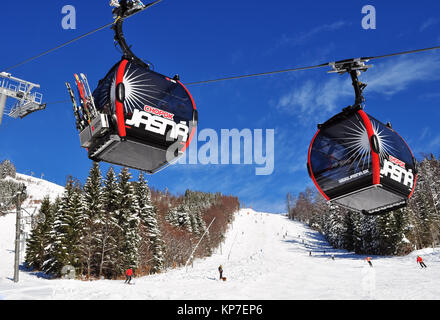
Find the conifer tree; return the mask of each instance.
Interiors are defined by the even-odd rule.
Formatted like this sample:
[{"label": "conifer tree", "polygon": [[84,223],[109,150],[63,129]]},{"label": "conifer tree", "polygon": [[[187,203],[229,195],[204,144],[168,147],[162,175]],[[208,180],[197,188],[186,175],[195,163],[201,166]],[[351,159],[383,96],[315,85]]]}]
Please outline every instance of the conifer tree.
[{"label": "conifer tree", "polygon": [[138,248],[140,243],[139,229],[139,219],[137,213],[139,209],[134,192],[134,187],[131,181],[132,176],[127,168],[123,168],[118,176],[118,208],[116,212],[116,216],[120,227],[119,239],[119,247],[118,272],[121,273],[126,269],[130,267],[135,268],[138,266],[139,256]]},{"label": "conifer tree", "polygon": [[28,240],[27,239],[26,254],[25,261],[28,267],[35,270],[41,270],[44,262],[46,250],[48,243],[49,237],[49,233],[51,229],[51,205],[49,197],[45,197],[42,202],[39,211],[39,215],[41,218],[32,231]]},{"label": "conifer tree", "polygon": [[0,179],[3,179],[9,176],[10,177],[15,178],[16,176],[16,169],[13,163],[9,160],[4,160],[4,161],[0,163]]},{"label": "conifer tree", "polygon": [[102,205],[101,217],[96,220],[96,227],[95,238],[97,249],[96,255],[97,271],[98,277],[107,276],[105,277],[112,278],[117,274],[115,271],[115,263],[118,257],[117,251],[118,247],[118,236],[120,232],[120,228],[116,217],[116,213],[118,208],[118,187],[116,175],[112,167],[111,166],[105,177],[102,195],[103,204]]},{"label": "conifer tree", "polygon": [[87,278],[91,278],[92,272],[97,271],[96,262],[96,258],[98,251],[98,245],[96,241],[96,234],[98,227],[98,221],[102,220],[103,212],[102,205],[103,207],[102,177],[98,162],[93,162],[92,168],[90,170],[89,175],[83,189],[84,193],[83,200],[83,205],[84,209],[80,218],[81,222],[81,233],[80,242],[81,260],[84,265]]},{"label": "conifer tree", "polygon": [[355,216],[354,218],[355,213],[351,212],[346,212],[344,216],[344,232],[342,236],[342,241],[343,245],[342,247],[349,251],[354,251],[355,247],[354,245],[355,241],[356,233]]},{"label": "conifer tree", "polygon": [[48,244],[45,248],[44,255],[44,261],[40,269],[48,274],[52,273],[51,270],[55,270],[55,261],[56,263],[55,255],[57,232],[55,227],[56,223],[59,219],[59,215],[58,215],[61,202],[61,198],[57,197],[53,203],[51,203],[49,211],[50,215],[45,217],[45,221],[48,225],[48,229],[45,237]]},{"label": "conifer tree", "polygon": [[64,266],[72,266],[78,271],[77,274],[82,272],[81,264],[79,258],[79,241],[82,223],[81,218],[83,209],[82,192],[78,182],[74,181],[72,177],[69,177],[66,185],[64,194],[61,198],[58,211],[56,214],[53,227],[51,234],[52,242],[50,250],[50,259],[45,262],[45,271],[52,274],[59,276],[61,275],[61,271]]},{"label": "conifer tree", "polygon": [[151,266],[150,273],[158,273],[163,268],[164,256],[164,244],[158,222],[157,217],[157,208],[152,204],[151,197],[151,192],[142,172],[139,175],[138,183],[136,185],[136,198],[139,210],[138,214],[141,222],[142,230],[143,243],[148,245],[148,250],[151,254]]},{"label": "conifer tree", "polygon": [[166,218],[169,223],[176,227],[182,228],[188,230],[186,231],[192,232],[191,220],[190,217],[189,213],[189,209],[186,203],[182,203],[176,207],[170,209],[168,213]]}]

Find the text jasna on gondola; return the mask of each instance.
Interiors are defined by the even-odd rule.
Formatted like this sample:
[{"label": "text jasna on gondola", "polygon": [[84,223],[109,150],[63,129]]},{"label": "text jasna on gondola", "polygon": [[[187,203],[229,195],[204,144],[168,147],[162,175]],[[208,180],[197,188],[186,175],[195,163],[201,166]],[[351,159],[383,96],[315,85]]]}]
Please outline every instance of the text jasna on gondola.
[{"label": "text jasna on gondola", "polygon": [[404,162],[394,157],[389,156],[389,160],[385,159],[384,160],[383,166],[380,172],[381,175],[388,177],[396,181],[405,185],[410,189],[412,189],[414,184],[414,175],[412,169],[406,170]]},{"label": "text jasna on gondola", "polygon": [[171,129],[169,137],[172,139],[177,139],[179,135],[182,137],[182,141],[186,142],[188,138],[189,128],[184,120],[179,123],[176,123],[172,120],[167,119],[175,116],[171,114],[165,118],[165,114],[156,115],[135,109],[132,118],[126,121],[126,125],[130,126],[134,126],[139,128],[141,124],[145,124],[145,130],[163,135],[165,135],[167,131],[167,127],[170,125]]}]

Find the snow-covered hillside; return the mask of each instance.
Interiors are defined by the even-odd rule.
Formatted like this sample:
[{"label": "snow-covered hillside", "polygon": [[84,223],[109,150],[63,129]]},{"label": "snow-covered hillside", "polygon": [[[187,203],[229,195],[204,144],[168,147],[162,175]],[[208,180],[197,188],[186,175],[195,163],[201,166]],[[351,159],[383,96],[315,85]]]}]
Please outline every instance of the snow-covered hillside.
[{"label": "snow-covered hillside", "polygon": [[[37,274],[21,272],[20,282],[16,284],[12,283],[13,269],[13,261],[14,215],[0,218],[0,298],[7,299],[154,299],[252,300],[329,299],[440,299],[440,250],[426,249],[404,257],[373,257],[373,268],[369,267],[362,256],[331,248],[322,236],[300,223],[291,221],[280,215],[261,213],[248,209],[242,209],[236,216],[235,222],[228,232],[225,242],[212,257],[196,261],[186,269],[176,269],[156,275],[133,280],[135,285],[124,285],[123,281],[102,280],[91,282],[86,282],[75,280],[49,280]],[[422,270],[416,263],[416,254],[423,255],[428,268]],[[227,282],[219,281],[217,267],[222,264]]]},{"label": "snow-covered hillside", "polygon": [[[53,201],[64,192],[64,187],[58,185],[45,180],[17,173],[15,178],[8,177],[4,180],[10,180],[17,183],[24,183],[26,186],[27,199],[22,203],[22,212],[23,222],[22,229],[26,236],[30,235],[31,223],[30,217],[37,214],[41,206],[41,201],[47,196]],[[12,210],[9,214],[8,218],[11,219],[10,215],[13,214],[14,218],[14,225],[15,223],[15,210]],[[0,248],[3,248],[4,243],[0,242]],[[15,230],[15,225],[13,229]]]},{"label": "snow-covered hillside", "polygon": [[16,176],[15,181],[20,183],[24,183],[27,188],[28,198],[24,205],[26,206],[27,204],[32,205],[32,203],[36,201],[36,202],[41,201],[44,197],[49,196],[52,202],[56,197],[61,195],[64,191],[64,187],[58,185],[42,179],[37,178],[22,174],[17,173]]},{"label": "snow-covered hillside", "polygon": [[7,177],[6,176],[5,180],[9,180],[18,183],[24,183],[26,186],[26,190],[28,197],[24,202],[22,206],[24,208],[28,211],[32,211],[32,213],[40,208],[41,202],[48,195],[51,201],[55,200],[57,196],[61,196],[64,191],[64,187],[58,185],[42,179],[33,177],[26,175],[17,173],[15,178]]}]

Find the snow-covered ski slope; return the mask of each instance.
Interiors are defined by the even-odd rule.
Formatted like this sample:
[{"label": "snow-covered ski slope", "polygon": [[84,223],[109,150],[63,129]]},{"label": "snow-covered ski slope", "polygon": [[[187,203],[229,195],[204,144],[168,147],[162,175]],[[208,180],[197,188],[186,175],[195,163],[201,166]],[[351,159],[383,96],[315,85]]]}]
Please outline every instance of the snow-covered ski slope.
[{"label": "snow-covered ski slope", "polygon": [[[141,299],[182,300],[275,300],[310,299],[440,299],[440,250],[426,249],[404,257],[373,257],[373,268],[369,267],[362,256],[331,248],[322,236],[300,223],[291,221],[280,215],[261,213],[248,209],[242,209],[236,215],[235,222],[229,230],[225,241],[212,257],[196,261],[186,269],[182,268],[147,277],[134,279],[135,285],[124,285],[122,281],[103,280],[88,282],[73,280],[49,280],[37,274],[21,272],[19,284],[13,284],[13,245],[15,216],[11,214],[0,219],[0,298],[5,299]],[[422,270],[416,263],[416,254],[423,255],[428,268]],[[217,267],[222,264],[227,282],[219,281]],[[335,260],[330,258],[333,253]]]},{"label": "snow-covered ski slope", "polygon": [[43,179],[37,178],[22,174],[17,173],[14,179],[7,177],[9,179],[15,182],[20,183],[24,183],[26,186],[26,190],[28,197],[22,206],[25,208],[32,208],[36,207],[39,208],[40,204],[34,202],[38,202],[42,200],[48,195],[52,202],[55,200],[57,196],[61,196],[64,191],[64,187],[60,186],[56,184]]}]

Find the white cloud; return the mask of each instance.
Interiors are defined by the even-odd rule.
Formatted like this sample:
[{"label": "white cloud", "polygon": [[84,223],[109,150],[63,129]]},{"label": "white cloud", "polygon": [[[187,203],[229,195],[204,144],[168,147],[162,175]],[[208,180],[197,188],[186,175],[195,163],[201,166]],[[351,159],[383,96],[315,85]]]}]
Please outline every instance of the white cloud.
[{"label": "white cloud", "polygon": [[440,147],[440,135],[438,135],[438,136],[431,140],[430,144],[429,142],[429,147],[432,149],[436,149]]},{"label": "white cloud", "polygon": [[[407,90],[409,86],[417,82],[437,80],[440,79],[440,55],[436,54],[419,54],[408,56],[390,58],[385,62],[378,62],[374,64],[373,68],[361,75],[360,80],[368,84],[365,94],[372,93],[376,93],[390,97],[402,91]],[[301,86],[297,87],[280,97],[276,106],[278,110],[295,115],[306,123],[312,121],[316,121],[317,117],[333,112],[344,107],[342,103],[341,99],[355,96],[351,85],[351,81],[347,75],[340,77],[334,76],[330,79],[324,82],[313,80],[306,80]]]},{"label": "white cloud", "polygon": [[321,83],[311,80],[306,81],[303,85],[282,96],[276,106],[279,110],[295,115],[305,122],[316,122],[318,116],[322,116],[323,110],[325,114],[332,112],[341,106],[337,104],[337,103],[341,97],[347,97],[353,95],[349,80],[341,78],[330,78],[326,83]]},{"label": "white cloud", "polygon": [[440,79],[440,55],[436,54],[427,54],[421,53],[409,56],[403,56],[399,58],[390,58],[390,60],[384,63],[374,65],[372,69],[368,71],[365,77],[365,80],[368,84],[367,90],[389,96],[405,90],[412,84],[416,82],[434,80]]},{"label": "white cloud", "polygon": [[425,127],[424,129],[423,127],[423,130],[419,138],[419,140],[424,140],[425,138],[430,136],[430,129],[429,127]]},{"label": "white cloud", "polygon": [[345,26],[349,24],[348,23],[343,21],[339,21],[329,24],[325,24],[314,28],[306,32],[299,34],[299,36],[293,38],[289,38],[285,36],[282,40],[287,43],[293,45],[299,45],[304,43],[314,36],[320,33],[336,31],[336,30],[340,29]]},{"label": "white cloud", "polygon": [[430,27],[436,25],[440,21],[439,19],[429,18],[421,25],[421,27],[419,29],[420,32],[422,32],[429,28]]},{"label": "white cloud", "polygon": [[269,49],[265,54],[270,54],[280,48],[288,46],[296,46],[301,45],[305,43],[318,34],[328,32],[332,32],[342,28],[342,27],[351,25],[350,23],[343,21],[338,21],[333,23],[328,24],[324,24],[316,27],[308,31],[300,33],[295,32],[296,35],[294,36],[283,34],[274,47]]}]

